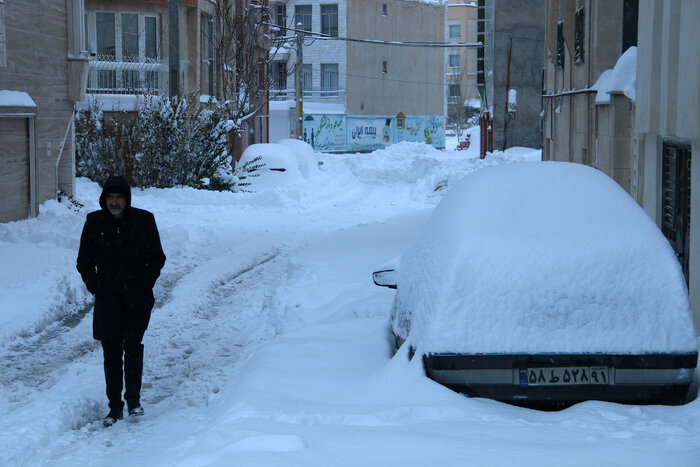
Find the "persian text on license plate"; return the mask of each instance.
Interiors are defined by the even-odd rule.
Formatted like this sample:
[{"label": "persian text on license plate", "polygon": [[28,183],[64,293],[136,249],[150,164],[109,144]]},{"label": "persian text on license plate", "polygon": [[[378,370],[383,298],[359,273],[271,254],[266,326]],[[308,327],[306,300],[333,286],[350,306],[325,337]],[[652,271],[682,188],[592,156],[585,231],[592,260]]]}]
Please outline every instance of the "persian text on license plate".
[{"label": "persian text on license plate", "polygon": [[553,367],[531,368],[520,368],[519,373],[518,384],[522,386],[572,385],[605,385],[609,384],[609,368],[605,366],[592,366],[588,367]]}]

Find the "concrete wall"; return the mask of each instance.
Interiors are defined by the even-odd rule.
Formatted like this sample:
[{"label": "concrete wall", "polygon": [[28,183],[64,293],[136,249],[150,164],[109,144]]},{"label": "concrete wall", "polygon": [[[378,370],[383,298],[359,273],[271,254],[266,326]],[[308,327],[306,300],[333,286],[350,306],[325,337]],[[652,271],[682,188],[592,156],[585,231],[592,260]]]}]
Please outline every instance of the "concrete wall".
[{"label": "concrete wall", "polygon": [[658,0],[640,0],[639,11],[639,39],[638,44],[636,126],[642,183],[640,182],[641,203],[648,214],[661,226],[661,172],[662,146],[665,141],[690,145],[694,160],[691,164],[691,209],[689,255],[689,291],[696,324],[700,329],[700,232],[700,216],[696,214],[700,205],[700,105],[700,30],[697,26],[700,22],[700,3],[695,0],[680,0],[673,2]]},{"label": "concrete wall", "polygon": [[[492,98],[494,126],[494,149],[503,150],[504,140],[504,129],[507,121],[506,147],[521,146],[540,148],[542,144],[540,130],[541,97],[545,23],[545,0],[493,0],[493,63],[493,94]],[[517,110],[515,118],[508,119],[506,114],[509,48],[512,35],[512,47],[510,57],[510,89],[517,90]]]},{"label": "concrete wall", "polygon": [[[71,127],[74,99],[80,99],[84,90],[86,60],[80,56],[80,44],[75,42],[74,27],[73,15],[80,19],[82,6],[78,0],[25,0],[21,1],[4,2],[6,59],[4,65],[0,64],[0,89],[26,92],[36,104],[36,118],[35,122],[36,172],[35,191],[37,204],[56,197],[57,188],[71,195],[74,188],[74,148]],[[2,151],[2,165],[9,164],[11,159],[16,167],[24,166],[29,156],[26,130],[17,122],[10,124],[3,120],[4,131],[0,134],[0,148],[17,147],[21,153]],[[0,173],[0,185],[24,192],[28,184],[25,170],[19,168],[8,173],[5,168]],[[27,206],[13,206],[2,204],[0,208],[0,222],[25,218],[28,212]],[[16,203],[25,204],[26,199],[18,197]],[[55,170],[60,155],[58,180]]]},{"label": "concrete wall", "polygon": [[[444,115],[445,108],[444,79],[444,50],[440,48],[419,48],[347,42],[347,114],[352,115],[394,115],[400,113],[422,115]],[[444,41],[445,15],[445,6],[441,5],[399,0],[348,0],[347,29],[352,37],[393,41],[419,41],[440,42]],[[387,16],[382,15],[382,4],[387,4]],[[387,73],[383,73],[382,61],[387,61]]]}]

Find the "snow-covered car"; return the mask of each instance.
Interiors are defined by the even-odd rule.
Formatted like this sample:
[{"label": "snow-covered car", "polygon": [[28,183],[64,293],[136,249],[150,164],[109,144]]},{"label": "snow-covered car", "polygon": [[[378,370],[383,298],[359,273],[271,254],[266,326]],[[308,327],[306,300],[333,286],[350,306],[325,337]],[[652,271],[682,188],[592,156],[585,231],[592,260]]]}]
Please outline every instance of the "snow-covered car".
[{"label": "snow-covered car", "polygon": [[671,246],[651,219],[623,189],[600,171],[578,164],[558,162],[529,162],[489,167],[469,174],[446,194],[413,244],[400,257],[396,265],[374,273],[375,284],[397,288],[391,311],[391,326],[398,345],[409,345],[409,354],[422,357],[427,377],[469,396],[484,397],[523,405],[564,407],[586,399],[632,403],[683,403],[687,395],[698,359],[698,341],[683,273]]},{"label": "snow-covered car", "polygon": [[278,140],[278,143],[287,146],[293,153],[297,160],[300,172],[307,180],[315,177],[318,173],[318,160],[311,145],[301,140],[288,138]]},{"label": "snow-covered car", "polygon": [[254,191],[259,191],[271,188],[299,183],[305,180],[300,171],[298,162],[296,157],[290,148],[285,145],[276,143],[259,143],[248,146],[244,151],[236,165],[240,167],[248,163],[250,163],[258,157],[261,158],[254,164],[262,164],[262,167],[254,172],[256,176],[248,176],[245,181],[251,184],[247,187]]}]

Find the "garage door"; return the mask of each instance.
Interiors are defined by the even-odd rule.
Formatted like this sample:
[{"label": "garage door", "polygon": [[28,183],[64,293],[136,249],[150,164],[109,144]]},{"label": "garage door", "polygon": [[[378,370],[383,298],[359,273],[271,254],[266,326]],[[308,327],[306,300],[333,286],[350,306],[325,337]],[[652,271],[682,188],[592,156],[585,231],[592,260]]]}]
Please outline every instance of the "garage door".
[{"label": "garage door", "polygon": [[26,118],[14,118],[0,117],[0,201],[0,222],[6,222],[23,219],[29,216],[30,197],[29,170],[28,122]]}]

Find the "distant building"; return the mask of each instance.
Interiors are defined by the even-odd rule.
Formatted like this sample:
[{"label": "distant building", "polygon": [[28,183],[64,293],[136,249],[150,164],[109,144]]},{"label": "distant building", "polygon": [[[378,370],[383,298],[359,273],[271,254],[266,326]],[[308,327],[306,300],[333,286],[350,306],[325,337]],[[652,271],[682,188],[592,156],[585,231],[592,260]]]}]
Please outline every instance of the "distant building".
[{"label": "distant building", "polygon": [[0,223],[37,216],[40,203],[56,198],[59,191],[70,196],[74,191],[74,143],[73,118],[74,102],[84,98],[88,63],[81,39],[83,30],[83,0],[36,0],[6,1],[0,0],[0,200]]},{"label": "distant building", "polygon": [[[437,47],[413,47],[366,42],[370,40],[403,42],[444,42],[445,5],[405,0],[342,0],[335,2],[291,0],[287,2],[271,1],[270,12],[274,23],[279,25],[279,35],[293,36],[294,32],[286,29],[300,23],[303,30],[327,36],[307,35],[304,40],[301,76],[304,104],[304,128],[307,140],[321,151],[371,150],[402,140],[427,141],[439,147],[444,146],[444,50]],[[294,68],[297,63],[294,44],[276,56],[269,72],[278,89],[276,100],[295,100]],[[286,125],[290,132],[287,137],[300,137],[295,125]],[[290,122],[296,121],[296,109],[286,112]]]},{"label": "distant building", "polygon": [[[447,48],[446,57],[446,73],[447,125],[465,124],[468,118],[478,114],[481,107],[481,101],[476,82],[477,48]],[[446,32],[445,42],[477,42],[477,1],[448,0],[445,32]]]},{"label": "distant building", "polygon": [[540,148],[542,144],[540,122],[543,57],[545,30],[545,0],[478,0],[478,24],[477,39],[484,44],[483,51],[478,52],[477,63],[477,80],[485,110],[492,120],[493,140],[493,150],[500,150],[515,146]]},{"label": "distant building", "polygon": [[700,206],[700,164],[693,160],[700,152],[700,27],[700,2],[693,0],[680,0],[673,2],[658,0],[639,0],[639,39],[637,55],[635,131],[638,155],[638,199],[648,214],[655,220],[671,243],[681,263],[688,282],[691,303],[694,313],[696,326],[700,329],[700,217],[697,213]]}]

